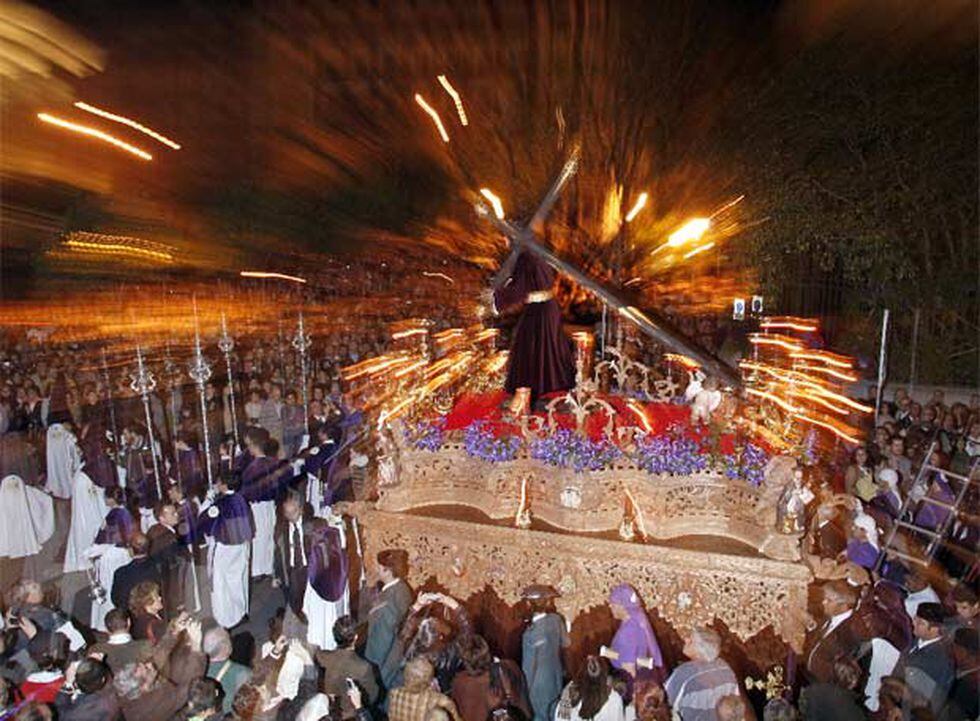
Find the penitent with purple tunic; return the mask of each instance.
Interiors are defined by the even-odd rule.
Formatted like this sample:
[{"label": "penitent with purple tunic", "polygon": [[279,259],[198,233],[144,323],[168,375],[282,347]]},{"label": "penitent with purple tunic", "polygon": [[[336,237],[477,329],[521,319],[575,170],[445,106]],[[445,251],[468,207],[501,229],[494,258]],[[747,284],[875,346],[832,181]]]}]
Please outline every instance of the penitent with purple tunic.
[{"label": "penitent with purple tunic", "polygon": [[635,664],[638,658],[651,658],[655,668],[663,669],[663,660],[660,648],[647,615],[634,589],[629,584],[621,584],[613,589],[610,595],[610,603],[624,607],[629,617],[623,620],[612,641],[611,647],[619,656],[611,662],[614,667],[620,669],[625,664]]},{"label": "penitent with purple tunic", "polygon": [[521,316],[514,330],[505,390],[512,395],[517,388],[529,387],[532,402],[542,395],[573,388],[575,380],[574,353],[571,339],[563,332],[560,306],[553,298],[528,297],[532,294],[551,293],[555,277],[554,270],[544,261],[528,251],[524,251],[517,258],[513,271],[505,284],[494,292],[494,307],[499,310],[520,304],[524,306]]}]

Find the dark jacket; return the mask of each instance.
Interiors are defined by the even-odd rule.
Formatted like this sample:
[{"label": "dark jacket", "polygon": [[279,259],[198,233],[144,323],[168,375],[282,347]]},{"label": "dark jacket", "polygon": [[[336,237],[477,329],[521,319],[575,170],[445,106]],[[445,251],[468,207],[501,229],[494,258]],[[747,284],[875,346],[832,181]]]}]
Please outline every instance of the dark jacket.
[{"label": "dark jacket", "polygon": [[198,651],[192,651],[171,634],[167,634],[158,644],[154,651],[153,661],[159,672],[159,676],[150,690],[134,699],[125,699],[120,702],[125,721],[168,721],[186,705],[188,699],[189,687],[194,679],[203,676],[206,666],[206,657]]},{"label": "dark jacket", "polygon": [[938,714],[945,702],[955,677],[955,670],[950,646],[948,641],[941,639],[919,648],[917,644],[901,654],[892,674],[904,679],[911,692],[923,703],[928,703],[933,712]]},{"label": "dark jacket", "polygon": [[151,650],[151,645],[145,640],[132,640],[122,644],[112,644],[107,641],[97,643],[90,648],[90,653],[103,654],[105,663],[114,674],[127,665],[148,658]]},{"label": "dark jacket", "polygon": [[278,514],[274,531],[274,574],[281,584],[288,603],[294,612],[300,613],[303,605],[303,598],[307,583],[307,571],[315,529],[320,520],[313,516],[312,509],[307,506],[304,510],[302,521],[302,541],[307,563],[303,564],[304,554],[300,554],[298,548],[295,558],[295,566],[290,566],[290,540],[291,526],[282,516]]},{"label": "dark jacket", "polygon": [[65,693],[60,693],[54,704],[59,721],[119,721],[122,717],[118,699],[110,684],[98,692],[90,694],[83,694],[73,697]]},{"label": "dark jacket", "polygon": [[321,651],[316,654],[316,661],[323,669],[323,679],[321,690],[328,695],[334,695],[341,699],[341,709],[344,719],[353,719],[357,715],[347,696],[346,679],[351,678],[361,689],[365,706],[373,706],[378,700],[380,693],[375,667],[351,649],[338,649],[334,651]]},{"label": "dark jacket", "polygon": [[133,559],[130,563],[118,569],[113,578],[111,593],[111,599],[116,608],[128,610],[128,603],[130,592],[140,583],[144,581],[152,581],[162,588],[161,576],[157,567],[153,560],[147,556]]},{"label": "dark jacket", "polygon": [[190,554],[186,546],[182,545],[176,532],[157,522],[147,533],[149,544],[149,555],[156,565],[162,581],[162,597],[168,613],[175,614],[178,608],[184,604],[185,592],[183,580],[186,567],[190,560]]},{"label": "dark jacket", "polygon": [[390,688],[399,676],[399,654],[392,652],[401,626],[413,601],[413,593],[405,580],[399,580],[388,588],[380,591],[368,614],[368,628],[366,645],[364,651],[365,658],[377,667],[382,681],[386,688]]}]

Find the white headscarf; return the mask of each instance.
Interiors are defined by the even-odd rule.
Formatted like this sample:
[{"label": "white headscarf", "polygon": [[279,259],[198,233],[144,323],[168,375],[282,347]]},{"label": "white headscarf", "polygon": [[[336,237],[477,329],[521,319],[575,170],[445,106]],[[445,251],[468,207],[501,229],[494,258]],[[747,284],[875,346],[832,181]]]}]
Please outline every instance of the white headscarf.
[{"label": "white headscarf", "polygon": [[857,515],[853,521],[853,525],[865,531],[867,535],[867,540],[877,551],[879,548],[879,542],[878,531],[875,520],[869,515],[862,512]]},{"label": "white headscarf", "polygon": [[901,506],[903,499],[898,487],[899,479],[898,473],[894,469],[888,468],[882,468],[877,475],[878,480],[887,484],[897,500],[898,505]]}]

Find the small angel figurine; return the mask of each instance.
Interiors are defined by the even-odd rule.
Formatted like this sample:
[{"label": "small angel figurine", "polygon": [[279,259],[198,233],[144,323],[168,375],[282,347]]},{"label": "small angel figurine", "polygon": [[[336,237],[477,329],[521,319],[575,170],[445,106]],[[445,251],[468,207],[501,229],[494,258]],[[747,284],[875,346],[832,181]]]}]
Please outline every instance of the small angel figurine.
[{"label": "small angel figurine", "polygon": [[793,479],[786,487],[781,495],[777,505],[777,528],[781,533],[790,534],[802,533],[805,529],[805,517],[806,507],[815,497],[813,493],[804,483],[803,470],[797,467],[793,473]]}]

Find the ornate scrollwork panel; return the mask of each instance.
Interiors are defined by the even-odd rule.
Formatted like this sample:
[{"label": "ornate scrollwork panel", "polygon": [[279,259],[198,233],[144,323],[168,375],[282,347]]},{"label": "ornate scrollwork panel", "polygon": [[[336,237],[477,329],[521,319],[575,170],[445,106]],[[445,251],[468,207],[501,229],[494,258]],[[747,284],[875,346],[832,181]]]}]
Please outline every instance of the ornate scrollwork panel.
[{"label": "ornate scrollwork panel", "polygon": [[805,635],[804,617],[810,573],[805,565],[762,558],[652,546],[441,519],[381,512],[365,504],[356,504],[346,510],[358,516],[364,532],[365,556],[369,564],[381,548],[403,548],[410,554],[410,582],[417,587],[432,578],[458,598],[464,599],[490,586],[506,603],[517,604],[522,587],[533,582],[552,584],[562,592],[557,608],[570,619],[590,608],[605,603],[610,589],[622,581],[633,584],[647,603],[680,632],[719,619],[740,638],[746,641],[770,626],[784,640],[799,651]]}]

